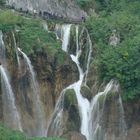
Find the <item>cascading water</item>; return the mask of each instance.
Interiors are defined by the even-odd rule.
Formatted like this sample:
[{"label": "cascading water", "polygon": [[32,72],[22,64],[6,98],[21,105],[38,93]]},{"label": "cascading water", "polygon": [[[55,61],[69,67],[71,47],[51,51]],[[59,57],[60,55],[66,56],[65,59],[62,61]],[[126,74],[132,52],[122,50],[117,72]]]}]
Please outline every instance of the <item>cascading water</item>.
[{"label": "cascading water", "polygon": [[106,87],[104,91],[105,92],[101,92],[96,95],[93,99],[91,103],[91,108],[89,116],[89,128],[90,132],[88,133],[90,133],[88,138],[86,139],[91,140],[101,140],[101,137],[103,140],[103,136],[100,124],[99,123],[100,118],[101,120],[100,116],[101,118],[100,114],[101,114],[99,103],[99,98],[103,96],[104,100],[106,97],[107,93],[111,90],[113,83],[113,81],[111,81]]},{"label": "cascading water", "polygon": [[13,92],[10,84],[5,70],[3,66],[1,65],[0,65],[1,81],[2,89],[2,93],[3,107],[4,123],[9,127],[17,129],[21,131],[22,131],[21,122],[20,124],[20,119],[15,103],[14,93]]},{"label": "cascading water", "polygon": [[88,116],[90,105],[89,101],[81,95],[80,91],[82,83],[84,79],[85,74],[80,66],[79,60],[78,59],[81,52],[81,48],[80,50],[79,46],[77,42],[77,49],[76,56],[72,55],[70,55],[73,61],[74,62],[75,62],[78,68],[79,72],[79,81],[78,81],[72,85],[71,86],[75,91],[78,103],[80,113],[81,121],[81,133],[87,137],[87,139],[89,134],[88,129]]},{"label": "cascading water", "polygon": [[52,136],[56,136],[60,135],[60,130],[62,127],[63,113],[64,98],[65,90],[67,89],[64,89],[61,93],[59,98],[58,99],[56,104],[55,109],[51,117],[51,119],[48,125],[47,131],[46,134],[47,136],[48,134],[49,133],[54,135]]},{"label": "cascading water", "polygon": [[62,26],[63,36],[62,49],[63,50],[66,52],[67,52],[67,47],[69,42],[70,32],[71,25],[67,24],[69,25],[64,25]]},{"label": "cascading water", "polygon": [[13,39],[15,51],[16,52],[16,56],[18,65],[19,70],[21,66],[19,58],[17,45],[16,43],[15,34],[12,32]]},{"label": "cascading water", "polygon": [[[119,86],[117,82],[113,80],[111,80],[107,85],[104,91],[103,92],[99,92],[93,99],[91,103],[89,118],[89,137],[86,139],[91,140],[117,140],[125,140],[126,132],[126,126],[124,118],[124,112],[121,97],[118,93],[117,94]],[[106,116],[105,114],[107,110],[104,108],[106,108],[105,103],[107,102],[107,98],[110,96],[108,95],[113,96],[118,96],[116,97],[114,102],[117,102],[117,104],[115,104],[116,112],[113,112],[117,114],[113,116],[115,117],[113,118],[112,118],[114,122],[113,123],[116,121],[117,123],[117,125],[111,124],[111,132],[108,131],[110,131],[108,127],[110,125],[109,122],[106,122],[108,124],[105,124],[106,118]],[[117,136],[115,136],[116,130],[118,131]],[[107,114],[107,118],[109,118],[109,114]],[[110,93],[113,91],[114,91],[114,93]],[[116,94],[116,95],[114,94],[115,92]],[[114,128],[115,126],[115,130]]]},{"label": "cascading water", "polygon": [[[100,123],[100,119],[104,118],[104,114],[103,114],[105,106],[106,98],[106,94],[107,96],[113,87],[119,88],[118,87],[114,81],[112,80],[108,83],[104,91],[99,93],[95,96],[93,98],[91,103],[85,98],[81,95],[80,91],[82,84],[86,85],[87,80],[87,76],[89,68],[92,50],[92,44],[88,33],[86,29],[83,29],[82,32],[85,30],[87,34],[87,38],[89,46],[88,55],[86,65],[86,69],[84,72],[80,65],[79,59],[82,52],[82,48],[79,44],[79,29],[77,25],[76,28],[76,55],[72,54],[70,54],[71,58],[76,65],[77,65],[79,72],[79,80],[64,89],[61,94],[56,105],[55,110],[51,119],[49,126],[53,129],[53,133],[52,134],[58,135],[60,134],[56,132],[62,128],[63,107],[64,97],[65,91],[68,89],[74,89],[77,98],[80,116],[81,118],[81,127],[80,129],[82,134],[86,136],[87,140],[108,140],[106,129],[104,129]],[[62,50],[64,50],[67,54],[68,52],[68,47],[70,35],[71,25],[65,25],[61,27],[62,32],[65,32],[60,35],[62,39]],[[119,135],[121,135],[121,131],[123,132],[123,136],[125,131],[126,133],[123,108],[121,98],[119,95],[118,102],[119,107],[117,111],[119,114],[119,121],[120,131]],[[99,99],[103,96],[102,106],[99,106]],[[114,136],[113,138],[112,136],[111,140],[115,140]],[[124,140],[122,136],[122,140]],[[56,28],[61,28],[59,27],[58,27]]]},{"label": "cascading water", "polygon": [[[62,127],[63,110],[64,98],[65,91],[70,87],[65,88],[61,93],[60,96],[57,101],[55,108],[49,123],[48,126],[47,132],[46,132],[48,136],[48,133],[50,133],[54,136],[56,136],[60,135],[60,130]],[[62,25],[64,26],[57,25],[56,28],[56,35],[57,39],[61,39],[61,37],[63,37],[62,40],[63,40],[62,43],[62,48],[65,52],[67,50],[68,42],[69,44],[70,31],[71,25]],[[57,31],[60,30],[59,33],[61,34],[57,35]]]},{"label": "cascading water", "polygon": [[5,63],[5,47],[3,39],[3,34],[1,30],[0,32],[0,63],[6,64]]},{"label": "cascading water", "polygon": [[40,99],[39,94],[39,88],[36,78],[35,79],[35,74],[30,60],[24,52],[23,53],[19,47],[18,50],[21,54],[22,54],[26,65],[30,73],[30,81],[32,92],[33,106],[34,110],[35,126],[37,127],[33,129],[35,129],[34,131],[36,132],[32,132],[35,134],[33,135],[41,136],[45,136],[45,117],[44,113]]},{"label": "cascading water", "polygon": [[3,109],[4,121],[5,125],[7,125],[9,127],[20,130],[21,132],[22,130],[22,125],[21,127],[20,117],[17,109],[16,106],[14,94],[12,90],[12,88],[10,84],[7,72],[6,65],[5,45],[4,46],[3,35],[1,31],[0,32],[0,64],[1,62],[0,66],[1,82],[2,97]]},{"label": "cascading water", "polygon": [[[78,35],[78,25],[76,28],[76,36],[77,40],[76,45],[77,46],[76,51],[76,55],[70,54],[72,55],[70,55],[73,61],[77,65],[79,72],[79,80],[73,84],[64,89],[63,93],[62,91],[63,95],[65,90],[66,91],[68,89],[74,89],[74,90],[76,94],[77,99],[80,113],[81,121],[81,133],[87,137],[88,137],[89,133],[88,132],[88,116],[90,104],[88,100],[81,95],[80,90],[83,80],[84,80],[84,75],[85,77],[86,72],[83,72],[82,68],[80,66],[79,60],[78,60],[82,50],[81,49],[79,46]],[[67,54],[68,52],[68,48],[70,33],[71,25],[63,25],[62,27],[63,31],[62,40],[63,40],[62,45],[62,50],[64,50]],[[59,117],[58,117],[55,112],[54,115],[56,115],[56,116],[54,120],[51,121],[57,120],[57,122],[62,122],[58,119],[61,119],[60,115]],[[62,105],[57,112],[58,112],[62,111],[63,107]],[[91,56],[91,51],[89,51],[89,56]],[[56,108],[58,109],[57,105],[56,107],[55,110],[56,112]],[[54,123],[49,123],[52,125]],[[61,100],[61,98],[60,97],[59,101]],[[59,96],[65,98],[61,95],[62,96]],[[90,47],[91,49],[91,46]]]}]

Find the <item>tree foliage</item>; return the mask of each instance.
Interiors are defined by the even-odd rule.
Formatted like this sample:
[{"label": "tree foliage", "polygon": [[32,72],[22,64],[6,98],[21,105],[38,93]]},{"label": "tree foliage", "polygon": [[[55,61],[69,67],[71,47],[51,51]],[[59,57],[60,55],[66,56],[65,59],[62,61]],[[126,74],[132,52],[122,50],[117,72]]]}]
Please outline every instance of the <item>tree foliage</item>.
[{"label": "tree foliage", "polygon": [[85,9],[90,7],[90,4],[94,1],[92,0],[76,0],[77,4],[81,6],[81,7]]},{"label": "tree foliage", "polygon": [[[140,2],[136,0],[132,1],[128,0],[109,0],[111,1],[105,0],[99,0],[100,4],[100,11],[98,16],[91,17],[87,20],[86,25],[89,30],[90,33],[92,38],[94,39],[94,43],[96,43],[95,48],[96,52],[94,53],[95,57],[93,61],[96,62],[96,66],[98,67],[98,72],[101,80],[104,81],[108,81],[113,78],[115,78],[119,80],[123,91],[123,95],[124,99],[136,99],[136,97],[140,96],[140,25],[139,27],[140,19]],[[109,45],[109,38],[111,34],[114,29],[116,30],[117,34],[119,34],[120,38],[120,42],[117,46],[113,46]],[[118,2],[118,4],[115,3]]]}]

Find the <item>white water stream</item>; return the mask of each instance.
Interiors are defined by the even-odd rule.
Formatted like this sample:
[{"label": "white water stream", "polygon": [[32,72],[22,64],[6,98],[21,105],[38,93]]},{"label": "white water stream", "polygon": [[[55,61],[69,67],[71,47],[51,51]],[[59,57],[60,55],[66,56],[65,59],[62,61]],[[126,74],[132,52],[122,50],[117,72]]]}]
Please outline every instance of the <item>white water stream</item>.
[{"label": "white water stream", "polygon": [[16,107],[14,94],[12,90],[12,88],[9,82],[8,76],[7,76],[5,68],[1,65],[0,66],[1,81],[2,89],[2,93],[3,107],[4,123],[9,127],[20,130],[21,131],[22,131],[22,127],[20,121],[20,117],[18,111]]},{"label": "white water stream", "polygon": [[4,120],[5,125],[12,128],[17,129],[21,131],[22,131],[22,125],[21,127],[20,117],[16,106],[14,94],[12,90],[11,84],[10,84],[7,70],[6,55],[5,50],[6,52],[5,45],[3,39],[3,35],[1,31],[0,32],[0,66],[1,82],[2,98],[2,100]]},{"label": "white water stream", "polygon": [[70,34],[71,24],[67,24],[69,25],[64,25],[62,26],[63,36],[62,49],[63,50],[66,52],[67,52],[68,47],[67,49],[68,46]]},{"label": "white water stream", "polygon": [[[82,134],[86,136],[87,140],[107,140],[106,137],[106,133],[103,129],[99,122],[100,122],[101,117],[104,117],[103,111],[105,106],[104,105],[106,100],[106,96],[111,90],[114,86],[115,87],[117,91],[118,85],[117,86],[113,79],[108,83],[103,92],[99,92],[96,96],[94,96],[91,103],[85,98],[81,95],[80,91],[81,87],[82,84],[86,85],[87,80],[87,76],[89,68],[92,50],[92,44],[88,33],[86,29],[83,29],[82,32],[85,30],[87,33],[87,38],[89,45],[88,57],[86,65],[86,70],[84,73],[83,70],[80,66],[79,58],[81,54],[82,51],[79,44],[79,28],[80,27],[76,26],[76,55],[72,54],[70,54],[72,61],[77,65],[79,73],[79,80],[76,82],[65,88],[62,92],[58,100],[50,125],[53,126],[53,129],[57,130],[61,129],[61,123],[63,115],[62,110],[63,112],[63,103],[65,91],[68,89],[74,89],[77,98],[79,110],[81,121],[81,126],[80,130]],[[62,38],[62,50],[64,50],[68,55],[68,46],[69,42],[71,25],[62,25],[62,32],[63,32],[61,36]],[[120,95],[118,101],[119,107],[120,121],[118,121],[122,124],[118,124],[121,126],[121,131],[125,132],[125,128],[124,113],[122,103]],[[99,98],[103,96],[104,96],[103,101],[103,105],[101,106],[99,106]],[[59,129],[55,129],[58,127],[59,127]],[[55,136],[57,133],[56,131]],[[114,139],[115,140],[114,137],[112,140]]]},{"label": "white water stream", "polygon": [[43,110],[41,100],[40,102],[39,90],[38,81],[37,83],[36,77],[34,72],[33,67],[30,60],[24,52],[23,53],[19,47],[18,50],[21,54],[22,54],[26,65],[28,70],[29,70],[30,74],[30,82],[32,90],[32,97],[33,101],[34,115],[36,125],[34,126],[36,126],[35,131],[34,133],[39,136],[45,136],[45,119],[44,112]]},{"label": "white water stream", "polygon": [[0,63],[6,64],[4,63],[6,63],[5,60],[6,62],[5,57],[6,57],[5,54],[5,47],[3,39],[3,34],[1,30],[0,32]]},{"label": "white water stream", "polygon": [[17,47],[16,40],[14,32],[12,32],[13,40],[15,50],[16,54],[17,62],[19,70],[20,70],[21,66],[18,53],[18,48]]}]

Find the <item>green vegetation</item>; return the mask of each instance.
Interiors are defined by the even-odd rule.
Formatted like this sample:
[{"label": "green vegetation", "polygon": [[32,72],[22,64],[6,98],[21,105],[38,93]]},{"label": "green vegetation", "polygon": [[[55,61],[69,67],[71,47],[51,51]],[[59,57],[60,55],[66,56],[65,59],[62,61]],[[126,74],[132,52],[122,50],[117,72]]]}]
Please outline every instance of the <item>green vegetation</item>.
[{"label": "green vegetation", "polygon": [[80,7],[81,8],[84,10],[88,12],[91,7],[92,9],[95,5],[95,0],[75,0],[76,2]]},{"label": "green vegetation", "polygon": [[78,4],[79,5],[84,8],[84,7],[88,7],[92,0],[76,0],[76,1]]},{"label": "green vegetation", "polygon": [[55,138],[34,138],[28,137],[21,132],[20,131],[12,130],[1,125],[0,126],[0,139],[3,140],[63,140],[65,139]]},{"label": "green vegetation", "polygon": [[38,17],[35,18],[31,17],[26,17],[22,16],[19,14],[10,10],[1,10],[0,13],[0,30],[1,30],[5,33],[11,32],[17,30],[19,31],[17,32],[16,33],[16,39],[18,43],[19,41],[19,47],[22,48],[25,53],[29,55],[30,54],[35,52],[33,51],[43,51],[41,52],[47,51],[49,54],[54,55],[57,51],[61,49],[60,46],[60,42],[56,40],[56,37],[54,33],[50,32],[48,32],[44,29],[43,24],[45,21]]},{"label": "green vegetation", "polygon": [[53,55],[57,50],[58,49],[60,49],[60,42],[58,42],[56,41],[56,37],[54,33],[48,32],[44,30],[42,23],[42,22],[44,22],[39,19],[27,19],[29,20],[24,20],[20,29],[19,35],[20,39],[19,38],[20,42],[20,47],[24,49],[24,51],[28,54],[29,52],[33,52],[33,50],[38,51],[43,51],[41,50],[46,51],[44,50],[51,52],[49,53]]},{"label": "green vegetation", "polygon": [[[114,78],[118,79],[121,85],[123,92],[123,99],[128,100],[136,99],[140,94],[140,23],[140,4],[139,0],[99,0],[97,4],[97,6],[96,10],[100,13],[96,16],[90,17],[85,23],[90,33],[90,34],[94,41],[93,40],[95,50],[94,53],[95,58],[93,59],[94,63],[98,68],[99,75],[101,81],[106,81],[107,83],[110,79]],[[113,46],[109,44],[110,37],[112,33],[113,30],[115,30],[120,39],[120,41],[117,46]]]},{"label": "green vegetation", "polygon": [[78,108],[76,94],[74,90],[75,89],[68,89],[65,91],[64,98],[64,109],[68,111],[68,120],[66,125],[69,131],[79,131],[80,125],[80,117]]},{"label": "green vegetation", "polygon": [[74,89],[68,89],[65,91],[64,102],[64,106],[67,110],[70,106],[74,105],[75,107],[77,104],[77,100]]},{"label": "green vegetation", "polygon": [[23,21],[23,18],[14,12],[10,10],[0,10],[0,30],[5,31],[3,32],[14,30],[15,26],[17,25],[21,25]]}]

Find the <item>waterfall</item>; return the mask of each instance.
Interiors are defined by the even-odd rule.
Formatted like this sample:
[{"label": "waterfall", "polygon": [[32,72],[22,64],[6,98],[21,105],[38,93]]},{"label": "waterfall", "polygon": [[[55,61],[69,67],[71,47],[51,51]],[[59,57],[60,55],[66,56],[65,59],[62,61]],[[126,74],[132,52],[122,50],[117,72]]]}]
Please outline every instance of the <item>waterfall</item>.
[{"label": "waterfall", "polygon": [[44,113],[40,99],[39,94],[39,86],[37,81],[35,75],[33,68],[31,64],[31,61],[30,60],[24,52],[23,53],[19,47],[18,50],[21,54],[22,54],[26,65],[28,70],[29,70],[30,76],[30,82],[32,91],[31,95],[32,94],[33,103],[34,111],[34,116],[36,125],[35,125],[36,127],[34,131],[35,135],[40,136],[45,136],[45,118]]},{"label": "waterfall", "polygon": [[[118,87],[119,87],[118,83],[115,82],[117,81],[111,80],[107,85],[105,88],[106,89],[102,92],[100,92],[94,97],[93,98],[91,104],[89,116],[89,137],[86,139],[91,140],[108,140],[108,139],[112,140],[116,140],[115,134],[116,129],[115,131],[116,128],[118,132],[119,131],[117,135],[117,140],[125,140],[126,132],[126,126],[124,118],[124,112],[122,103],[121,96],[117,93],[118,91]],[[114,119],[117,123],[117,125],[116,125],[114,130],[113,125],[112,123],[111,126],[111,135],[110,133],[107,126],[109,126],[110,125],[108,122],[104,122],[106,121],[106,117],[105,113],[107,112],[105,108],[106,108],[105,104],[110,94],[114,94],[111,96],[115,96],[114,93],[115,93],[118,94],[116,99],[114,100],[118,103],[114,106],[118,109],[113,113],[117,113]],[[107,114],[107,118],[109,118],[109,114]],[[113,93],[110,92],[113,91],[115,92]],[[104,124],[107,123],[109,124]]]},{"label": "waterfall", "polygon": [[[105,117],[104,113],[106,108],[107,96],[113,88],[115,91],[115,94],[118,91],[118,84],[113,80],[110,81],[105,88],[104,92],[99,92],[98,94],[94,96],[91,103],[85,98],[81,95],[80,91],[82,84],[86,85],[87,81],[87,76],[89,68],[92,51],[92,45],[90,37],[87,30],[85,28],[82,30],[80,36],[84,31],[87,33],[88,47],[88,53],[86,63],[86,69],[84,72],[80,65],[79,59],[81,55],[82,51],[82,49],[79,43],[79,27],[77,26],[75,27],[76,37],[76,54],[70,54],[70,56],[72,60],[77,66],[79,73],[79,80],[65,88],[61,93],[61,94],[55,107],[55,110],[51,119],[51,122],[49,123],[49,127],[53,129],[53,135],[55,132],[55,135],[60,135],[56,132],[61,129],[62,129],[63,106],[64,98],[65,91],[68,89],[74,89],[78,103],[80,117],[81,119],[81,123],[80,132],[84,135],[86,136],[87,140],[108,140],[107,134],[108,136],[109,134],[108,129],[103,127],[102,120],[105,121],[104,118]],[[117,113],[119,117],[114,121],[116,121],[117,120],[119,124],[119,128],[116,128],[120,131],[118,135],[122,135],[122,137],[118,140],[124,140],[125,138],[123,137],[125,132],[126,132],[126,127],[124,117],[124,112],[122,103],[120,95],[118,94],[119,96],[115,99],[117,103],[116,103],[118,107],[116,107],[117,109],[115,113]],[[62,31],[61,35],[58,36],[61,36],[57,38],[61,39],[62,37],[62,50],[66,52],[68,55],[68,47],[70,35],[71,25],[62,25],[61,29]],[[115,138],[114,134],[108,139],[115,140]],[[57,32],[57,27],[60,31],[60,26],[56,26],[56,34]],[[117,94],[115,95],[114,93],[113,96],[117,96]]]},{"label": "waterfall", "polygon": [[51,121],[50,119],[47,130],[46,135],[48,135],[48,133],[53,133],[53,136],[56,136],[60,135],[59,132],[62,127],[62,123],[60,122],[62,122],[63,114],[63,110],[64,100],[64,96],[66,89],[64,89],[61,93],[59,97],[55,106],[55,108],[53,113],[51,117]]},{"label": "waterfall", "polygon": [[78,103],[80,113],[81,121],[81,133],[87,137],[88,137],[89,134],[88,129],[88,116],[90,104],[88,100],[81,95],[80,91],[81,87],[84,77],[85,73],[84,75],[82,68],[80,66],[79,60],[78,60],[80,52],[81,52],[81,50],[77,48],[78,52],[77,50],[76,56],[72,55],[74,54],[70,55],[73,61],[74,62],[75,62],[78,68],[79,72],[79,80],[75,83],[71,85],[75,91]]},{"label": "waterfall", "polygon": [[3,34],[1,30],[0,33],[0,63],[6,64],[5,63],[6,60],[5,59],[5,47],[3,39]]},{"label": "waterfall", "polygon": [[63,33],[62,44],[62,50],[65,50],[63,51],[67,52],[67,49],[69,41],[70,34],[71,24],[67,24],[69,25],[63,25],[62,28]]},{"label": "waterfall", "polygon": [[20,124],[20,119],[17,108],[16,109],[14,94],[12,90],[11,86],[9,82],[8,77],[6,73],[5,69],[1,64],[0,67],[1,78],[2,92],[2,96],[3,106],[4,122],[8,127],[14,128],[19,130],[22,131],[21,122]]},{"label": "waterfall", "polygon": [[16,56],[18,65],[19,70],[21,67],[21,66],[18,54],[18,50],[15,37],[15,34],[12,32],[13,39],[15,51],[16,52]]},{"label": "waterfall", "polygon": [[8,72],[6,68],[7,67],[6,63],[6,59],[5,50],[6,52],[5,45],[3,39],[3,35],[1,30],[0,33],[0,66],[1,82],[2,98],[3,107],[4,123],[9,127],[20,130],[21,132],[22,130],[22,125],[21,127],[20,117],[17,109],[16,106],[14,94],[12,90],[12,88],[10,84],[8,76]]},{"label": "waterfall", "polygon": [[[80,46],[79,48],[78,33],[78,26],[76,26],[76,48],[77,46],[76,51],[76,55],[70,54],[72,55],[70,55],[73,62],[77,65],[79,72],[79,80],[73,84],[69,86],[69,88],[73,88],[75,91],[78,103],[79,110],[81,119],[81,127],[80,129],[82,134],[86,136],[88,139],[89,134],[88,125],[88,119],[90,104],[88,100],[81,95],[80,91],[82,83],[84,79],[84,77],[86,73],[87,72],[83,72],[82,68],[80,67],[79,56],[80,56],[82,51],[81,48]],[[69,33],[65,34],[64,33],[63,42],[64,40],[63,44],[67,45],[65,46],[64,47],[62,44],[62,49],[68,53],[67,50],[68,49],[63,49],[63,48],[67,48],[68,44],[68,43],[64,41],[68,41],[68,36],[65,36]],[[91,47],[93,46],[89,46],[90,50],[88,56],[88,61],[87,63],[89,66],[91,54]],[[68,30],[70,26],[71,25],[67,26],[68,29],[67,28],[66,33],[67,31]],[[90,45],[92,45],[91,42],[90,43]],[[87,40],[90,41],[91,41],[92,40]]]},{"label": "waterfall", "polygon": [[87,37],[89,41],[89,53],[87,63],[87,69],[85,73],[85,83],[84,83],[86,86],[87,82],[87,77],[89,69],[90,63],[92,52],[92,43],[89,35],[87,30],[86,29],[87,33]]},{"label": "waterfall", "polygon": [[[88,138],[86,139],[91,140],[102,140],[101,137],[104,137],[101,135],[103,135],[101,131],[101,127],[99,123],[100,118],[101,119],[100,117],[102,117],[99,115],[103,113],[100,111],[99,102],[99,98],[103,96],[104,100],[106,97],[107,93],[111,90],[113,83],[113,81],[110,81],[107,85],[104,91],[105,92],[101,92],[96,95],[93,99],[91,103],[91,108],[89,116],[89,126],[90,130],[89,128],[90,132],[88,133],[90,133]],[[99,135],[100,138],[98,138]],[[104,107],[104,102],[103,105]]]},{"label": "waterfall", "polygon": [[[77,65],[79,72],[79,80],[76,82],[70,85],[63,90],[71,89],[75,89],[73,90],[75,91],[78,103],[79,110],[81,119],[81,127],[80,129],[82,134],[86,136],[87,137],[89,136],[88,123],[88,119],[90,104],[88,100],[81,95],[80,90],[82,83],[84,79],[84,77],[86,73],[87,72],[83,72],[82,67],[81,69],[80,64],[79,60],[78,60],[82,50],[81,49],[79,46],[78,35],[78,26],[76,26],[76,40],[77,38],[76,45],[76,55],[71,54],[70,56],[73,62]],[[63,31],[62,40],[63,40],[62,45],[62,50],[64,50],[67,54],[68,52],[68,48],[70,33],[71,25],[63,25],[62,27]],[[60,109],[59,107],[59,113],[63,108],[63,106],[62,105]],[[56,115],[55,118],[61,118],[57,116],[55,112],[54,114]],[[88,57],[90,56],[91,58],[91,51],[88,55]],[[62,96],[63,95],[60,95],[60,99]],[[56,105],[55,109],[55,111],[57,107]],[[90,61],[90,58],[87,60]],[[65,93],[63,92],[62,92],[63,94]],[[54,121],[53,118],[52,121]],[[91,46],[90,47],[91,49]],[[60,120],[59,121],[60,123]]]},{"label": "waterfall", "polygon": [[[64,89],[63,90],[60,95],[55,106],[55,108],[50,120],[48,126],[47,133],[46,133],[48,136],[48,132],[50,134],[54,134],[52,135],[55,136],[61,135],[60,129],[62,129],[62,124],[63,112],[64,96],[66,90],[72,87],[70,86],[69,86]],[[56,29],[55,30],[57,39],[62,39],[62,49],[65,51],[67,51],[67,47],[69,42],[70,33],[71,25],[56,25]],[[59,30],[61,31],[58,31]]]}]

